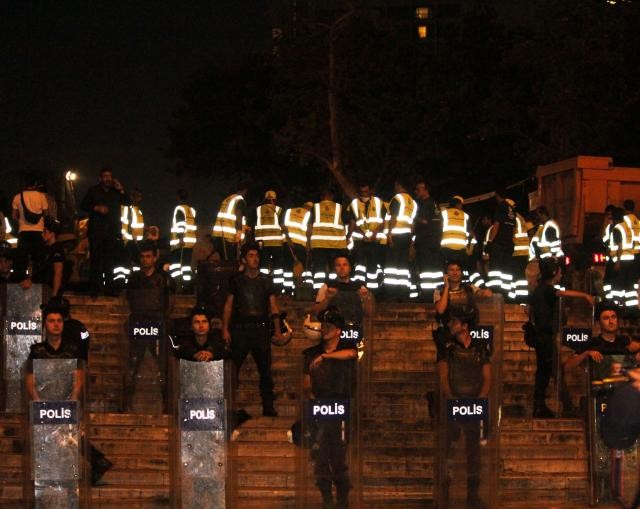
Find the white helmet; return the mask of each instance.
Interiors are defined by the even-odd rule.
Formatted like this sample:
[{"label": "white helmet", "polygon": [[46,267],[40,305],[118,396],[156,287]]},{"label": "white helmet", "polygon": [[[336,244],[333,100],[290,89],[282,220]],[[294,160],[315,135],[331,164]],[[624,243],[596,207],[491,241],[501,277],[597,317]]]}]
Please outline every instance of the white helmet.
[{"label": "white helmet", "polygon": [[307,314],[304,321],[303,326],[303,331],[305,336],[309,339],[317,340],[321,339],[322,335],[321,330],[321,322],[311,322],[311,315]]},{"label": "white helmet", "polygon": [[289,324],[285,318],[287,313],[283,313],[280,319],[280,327],[282,338],[277,338],[274,336],[272,336],[271,341],[273,345],[278,346],[283,346],[289,343],[292,339],[293,331]]}]

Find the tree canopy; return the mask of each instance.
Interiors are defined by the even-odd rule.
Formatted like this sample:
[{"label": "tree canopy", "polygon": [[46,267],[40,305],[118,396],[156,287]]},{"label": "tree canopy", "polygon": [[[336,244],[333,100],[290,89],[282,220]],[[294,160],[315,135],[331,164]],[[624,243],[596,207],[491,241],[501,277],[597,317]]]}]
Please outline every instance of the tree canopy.
[{"label": "tree canopy", "polygon": [[338,183],[349,194],[351,184],[364,181],[388,190],[397,175],[427,177],[442,194],[471,194],[488,191],[530,175],[537,165],[582,154],[611,155],[617,163],[640,165],[638,97],[640,7],[634,1],[575,0],[527,2],[501,0],[493,2],[462,2],[460,13],[447,20],[433,19],[434,35],[420,43],[415,36],[409,9],[406,24],[382,9],[363,8],[347,3],[324,19],[312,18],[293,38],[285,33],[274,48],[232,65],[220,64],[201,71],[183,93],[184,106],[176,112],[169,126],[170,147],[166,150],[176,172],[250,177],[257,185],[274,185],[287,192],[317,190],[325,184]]}]

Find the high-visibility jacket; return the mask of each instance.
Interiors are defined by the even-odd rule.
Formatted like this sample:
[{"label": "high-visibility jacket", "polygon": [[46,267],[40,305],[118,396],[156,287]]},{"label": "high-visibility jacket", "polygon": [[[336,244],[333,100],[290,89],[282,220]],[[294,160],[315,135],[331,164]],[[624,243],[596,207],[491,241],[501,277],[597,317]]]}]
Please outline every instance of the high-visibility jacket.
[{"label": "high-visibility jacket", "polygon": [[4,242],[9,243],[12,248],[17,247],[17,238],[12,235],[12,228],[10,222],[6,216],[4,218]]},{"label": "high-visibility jacket", "polygon": [[246,223],[246,219],[243,215],[240,230],[237,229],[237,219],[236,208],[239,203],[245,199],[241,194],[233,194],[225,198],[222,202],[213,227],[213,236],[223,238],[228,241],[235,242],[237,234],[241,233],[241,240],[244,239],[244,227]]},{"label": "high-visibility jacket", "polygon": [[487,230],[484,237],[484,242],[482,248],[482,256],[485,257],[489,255],[489,254],[486,250],[487,245],[491,242],[490,241],[491,234],[494,228],[494,224],[491,224]]},{"label": "high-visibility jacket", "polygon": [[368,203],[366,203],[357,198],[351,201],[350,206],[354,216],[356,225],[361,231],[354,230],[351,235],[353,239],[361,239],[365,237],[370,238],[373,236],[373,229],[377,227],[376,239],[381,240],[384,236],[384,234],[382,226],[384,222],[384,205],[382,200],[377,197],[371,197]]},{"label": "high-visibility jacket", "polygon": [[[559,225],[552,219],[548,219],[542,226],[542,228],[538,242],[538,245],[540,253],[540,258],[559,257],[565,256],[561,247],[560,232]],[[552,236],[555,236],[555,240],[551,240]]]},{"label": "high-visibility jacket", "polygon": [[513,235],[513,239],[514,247],[513,256],[518,257],[529,256],[529,240],[527,232],[525,228],[525,220],[520,214],[516,213],[514,230]]},{"label": "high-visibility jacket", "polygon": [[387,238],[389,231],[389,225],[391,217],[389,212],[390,202],[383,202],[383,207],[384,205],[385,212],[382,231],[378,237],[380,245],[387,245]]},{"label": "high-visibility jacket", "polygon": [[263,246],[272,247],[282,246],[284,237],[280,223],[280,215],[282,210],[279,206],[272,204],[264,204],[257,207],[256,213],[255,238],[256,242],[262,242]]},{"label": "high-visibility jacket", "polygon": [[311,214],[310,211],[303,207],[289,208],[285,212],[283,223],[287,230],[288,236],[293,243],[301,246],[306,247],[308,242],[307,233],[309,219]]},{"label": "high-visibility jacket", "polygon": [[640,221],[634,213],[628,213],[624,216],[624,220],[631,230],[633,235],[633,250],[634,254],[640,253]]},{"label": "high-visibility jacket", "polygon": [[121,230],[123,241],[142,241],[144,233],[144,222],[143,215],[139,207],[134,205],[128,206],[123,205],[121,208]]},{"label": "high-visibility jacket", "polygon": [[342,220],[342,208],[340,204],[329,200],[325,200],[314,204],[314,221],[311,226],[312,228],[310,242],[312,249],[319,248],[323,248],[346,249],[347,245],[345,227]]},{"label": "high-visibility jacket", "polygon": [[[622,221],[613,227],[611,234],[609,237],[609,250],[611,261],[615,263],[619,261],[633,261],[634,257],[633,244],[633,232],[629,225],[624,221]],[[614,232],[619,232],[620,238],[620,242],[618,245]],[[622,247],[622,251],[618,257],[619,248]]]},{"label": "high-visibility jacket", "polygon": [[540,225],[536,226],[532,237],[531,238],[529,246],[529,260],[531,261],[536,259],[538,255],[539,248],[539,244],[543,229],[544,225],[540,224]]},{"label": "high-visibility jacket", "polygon": [[606,251],[606,261],[610,261],[610,252],[609,252],[611,240],[611,236],[613,229],[614,225],[610,223],[605,225],[602,236],[602,242]]},{"label": "high-visibility jacket", "polygon": [[[197,228],[196,221],[196,213],[195,209],[185,204],[180,204],[174,209],[171,232],[170,247],[172,249],[177,249],[181,247],[192,248],[196,242],[196,232]],[[182,215],[184,219],[178,218],[178,214]],[[183,242],[183,246],[180,245],[180,238]]]},{"label": "high-visibility jacket", "polygon": [[461,210],[454,208],[447,208],[442,213],[442,232],[441,247],[456,250],[461,250],[466,248],[470,241],[469,224],[469,218],[468,214]]},{"label": "high-visibility jacket", "polygon": [[411,196],[406,193],[398,193],[392,198],[389,207],[390,211],[393,206],[393,202],[396,201],[399,205],[394,228],[389,232],[393,235],[410,233],[412,232],[413,224],[417,211],[417,205]]}]

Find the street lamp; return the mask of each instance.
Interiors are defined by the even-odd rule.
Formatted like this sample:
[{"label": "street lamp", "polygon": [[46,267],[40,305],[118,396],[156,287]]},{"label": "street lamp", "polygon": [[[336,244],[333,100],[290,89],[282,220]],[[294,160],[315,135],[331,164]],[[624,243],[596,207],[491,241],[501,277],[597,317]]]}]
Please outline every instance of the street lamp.
[{"label": "street lamp", "polygon": [[77,175],[74,171],[70,170],[66,172],[65,176],[65,180],[68,182],[72,182],[76,181],[77,177]]}]

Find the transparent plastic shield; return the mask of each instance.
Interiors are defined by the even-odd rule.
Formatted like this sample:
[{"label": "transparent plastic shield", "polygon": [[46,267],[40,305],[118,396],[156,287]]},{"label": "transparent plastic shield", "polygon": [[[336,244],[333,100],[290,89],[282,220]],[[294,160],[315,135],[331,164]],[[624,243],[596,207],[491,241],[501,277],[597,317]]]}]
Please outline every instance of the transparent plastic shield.
[{"label": "transparent plastic shield", "polygon": [[28,357],[31,345],[41,340],[42,333],[41,314],[40,306],[43,302],[41,285],[34,285],[26,291],[16,284],[8,284],[6,288],[6,314],[4,318],[2,348],[2,410],[9,412],[23,412],[23,391],[24,369],[25,362]]},{"label": "transparent plastic shield", "polygon": [[[357,509],[361,507],[359,416],[360,412],[359,395],[363,392],[358,390],[359,374],[362,364],[354,360],[337,360],[325,359],[320,364],[305,371],[305,361],[301,362],[300,371],[301,392],[300,419],[294,426],[294,442],[296,446],[296,501],[298,509],[310,509],[328,507]],[[307,364],[318,356],[309,353],[303,356]]]},{"label": "transparent plastic shield", "polygon": [[555,338],[554,365],[554,384],[552,388],[550,409],[559,417],[578,417],[580,408],[584,408],[585,388],[587,381],[587,374],[586,365],[565,373],[562,367],[565,361],[576,352],[581,353],[593,334],[593,306],[581,298],[573,298],[561,297],[558,302],[557,331]]},{"label": "transparent plastic shield", "polygon": [[172,441],[172,508],[204,509],[235,508],[236,492],[232,464],[232,455],[229,448],[231,395],[231,365],[229,361],[196,362],[172,359]]},{"label": "transparent plastic shield", "polygon": [[36,391],[40,399],[29,402],[29,462],[28,477],[24,497],[33,508],[70,508],[89,507],[90,500],[88,488],[88,463],[84,460],[87,450],[85,437],[83,409],[84,405],[84,391],[79,392],[78,399],[72,399],[77,377],[85,378],[82,362],[75,359],[35,359],[33,363],[33,375]]},{"label": "transparent plastic shield", "polygon": [[617,390],[624,390],[628,380],[623,371],[636,365],[633,355],[620,355],[605,355],[601,363],[590,362],[588,367],[589,389],[588,423],[589,463],[589,501],[591,505],[617,501],[622,502],[624,507],[631,507],[639,485],[640,465],[638,461],[638,440],[626,440],[621,433],[613,432],[619,448],[608,447],[603,439],[602,423],[610,401]]},{"label": "transparent plastic shield", "polygon": [[[478,299],[479,323],[470,333],[478,347],[466,348],[456,346],[449,340],[451,348],[447,348],[446,359],[439,369],[446,369],[448,385],[452,394],[446,395],[444,386],[440,384],[438,412],[436,472],[436,492],[437,508],[454,509],[465,507],[482,507],[497,508],[499,500],[498,466],[501,405],[501,376],[503,329],[503,299],[499,294],[488,298]],[[482,394],[488,380],[490,385],[488,394]]]}]

